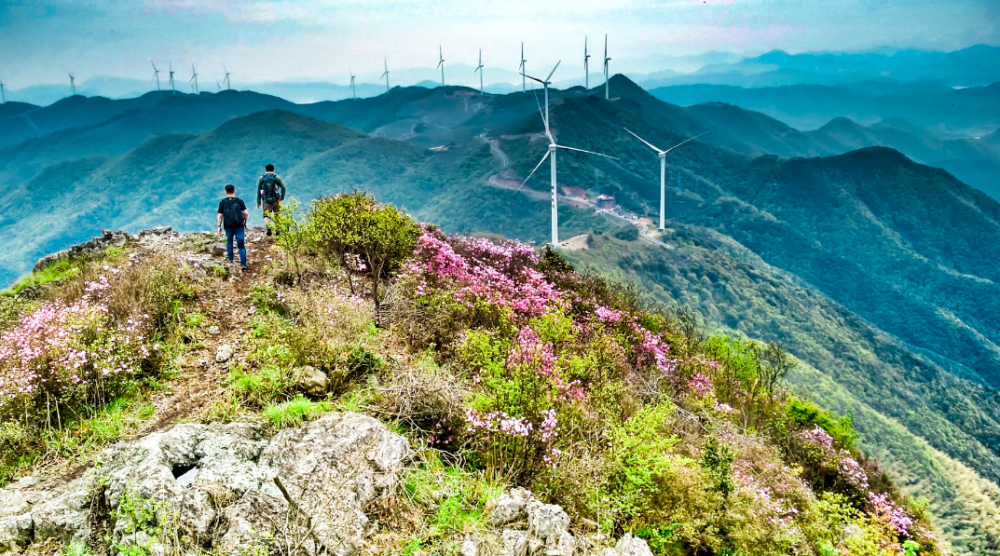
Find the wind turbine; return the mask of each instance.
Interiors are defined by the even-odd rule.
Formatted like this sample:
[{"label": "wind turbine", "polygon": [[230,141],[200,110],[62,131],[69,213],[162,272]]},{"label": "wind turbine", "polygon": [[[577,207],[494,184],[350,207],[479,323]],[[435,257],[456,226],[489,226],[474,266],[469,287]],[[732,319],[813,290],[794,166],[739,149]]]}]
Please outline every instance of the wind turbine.
[{"label": "wind turbine", "polygon": [[352,90],[352,98],[356,100],[355,81],[355,77],[356,77],[350,69],[349,68],[350,80],[350,86]]},{"label": "wind turbine", "polygon": [[224,66],[224,70],[225,74],[224,81],[226,84],[226,90],[231,90],[230,75],[231,75],[225,65]]},{"label": "wind turbine", "polygon": [[442,87],[446,86],[445,85],[444,72],[444,64],[445,60],[443,58],[443,54],[441,50],[441,46],[439,44],[439,62],[437,67],[441,69],[441,79]]},{"label": "wind turbine", "polygon": [[584,58],[585,78],[585,88],[589,91],[589,58],[592,57],[588,54],[587,47],[587,37],[585,37],[585,54]]},{"label": "wind turbine", "polygon": [[151,63],[154,70],[154,77],[156,81],[157,85],[157,91],[160,91],[160,87],[159,72],[155,65],[155,64],[151,59]]},{"label": "wind turbine", "polygon": [[0,97],[2,97],[2,101],[5,105],[6,102],[4,86],[4,84],[1,79],[0,82]]},{"label": "wind turbine", "polygon": [[522,92],[526,92],[526,81],[524,76],[524,72],[526,72],[526,59],[525,61],[524,56],[523,41],[521,44],[521,61],[519,66],[519,70],[522,74]]},{"label": "wind turbine", "polygon": [[480,72],[481,88],[481,97],[483,94],[483,73],[482,71],[484,67],[482,63],[481,54],[481,48],[479,51],[479,64],[473,72]]},{"label": "wind turbine", "polygon": [[172,62],[169,62],[169,78],[170,86],[172,91],[172,95],[176,94],[175,93],[174,70],[172,70]]},{"label": "wind turbine", "polygon": [[558,247],[558,219],[557,198],[558,194],[557,183],[557,172],[556,155],[557,149],[562,149],[595,155],[617,160],[617,158],[611,156],[557,144],[550,131],[548,111],[548,96],[547,89],[551,78],[559,64],[557,61],[556,66],[544,81],[522,73],[522,75],[542,84],[545,88],[546,107],[544,113],[539,105],[539,111],[544,123],[545,133],[549,140],[549,145],[546,153],[518,189],[526,183],[544,162],[546,158],[551,158],[551,186],[552,190],[551,213],[551,221],[552,243],[553,247]]},{"label": "wind turbine", "polygon": [[71,81],[71,86],[73,95],[76,95],[75,82],[75,77],[70,72],[68,75]]},{"label": "wind turbine", "polygon": [[198,92],[198,87],[197,78],[198,74],[196,72],[195,67],[192,63],[192,70],[193,74],[191,79],[189,80],[189,84],[193,84],[193,90],[196,95]]},{"label": "wind turbine", "polygon": [[217,78],[217,92],[221,92],[221,84],[219,80]]},{"label": "wind turbine", "polygon": [[624,129],[646,145],[658,153],[660,161],[660,179],[661,185],[659,229],[662,231],[665,227],[664,217],[665,213],[665,158],[666,154],[683,145],[710,132],[707,131],[698,135],[685,140],[665,150],[661,150],[626,128]]},{"label": "wind turbine", "polygon": [[606,34],[603,65],[606,81],[606,99],[609,100],[609,64],[608,64],[611,59],[608,55],[607,51],[607,47],[608,43]]},{"label": "wind turbine", "polygon": [[384,58],[385,70],[381,77],[385,77],[386,81],[387,91],[388,93],[390,89],[389,86],[389,71],[387,68],[387,62]]}]

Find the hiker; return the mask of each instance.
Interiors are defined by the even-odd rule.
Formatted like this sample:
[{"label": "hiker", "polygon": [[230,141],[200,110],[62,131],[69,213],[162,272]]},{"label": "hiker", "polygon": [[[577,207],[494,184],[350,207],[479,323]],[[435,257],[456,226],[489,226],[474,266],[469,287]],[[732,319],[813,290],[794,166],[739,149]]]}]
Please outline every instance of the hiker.
[{"label": "hiker", "polygon": [[249,216],[247,208],[243,200],[235,195],[235,186],[228,183],[225,187],[226,198],[220,201],[218,212],[218,223],[220,235],[225,230],[227,241],[227,257],[230,263],[234,261],[233,242],[235,238],[239,252],[241,271],[247,272],[247,258],[245,244],[245,230]]},{"label": "hiker", "polygon": [[280,206],[285,197],[286,191],[285,183],[274,172],[274,164],[267,164],[265,168],[266,172],[259,178],[257,188],[257,208],[261,208],[263,203],[263,215],[267,229],[266,233],[267,237],[272,235],[272,216],[280,212]]}]

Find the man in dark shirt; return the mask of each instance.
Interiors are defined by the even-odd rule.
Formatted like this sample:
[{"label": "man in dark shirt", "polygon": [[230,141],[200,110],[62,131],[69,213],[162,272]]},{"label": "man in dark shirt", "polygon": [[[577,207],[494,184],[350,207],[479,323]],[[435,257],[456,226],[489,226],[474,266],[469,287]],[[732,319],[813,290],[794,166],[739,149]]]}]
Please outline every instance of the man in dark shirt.
[{"label": "man in dark shirt", "polygon": [[226,198],[220,201],[218,212],[218,230],[220,234],[225,230],[227,241],[227,257],[230,262],[234,260],[233,243],[236,239],[240,257],[241,271],[247,271],[247,258],[245,244],[245,230],[249,215],[244,201],[235,195],[235,186],[228,183],[225,187]]}]

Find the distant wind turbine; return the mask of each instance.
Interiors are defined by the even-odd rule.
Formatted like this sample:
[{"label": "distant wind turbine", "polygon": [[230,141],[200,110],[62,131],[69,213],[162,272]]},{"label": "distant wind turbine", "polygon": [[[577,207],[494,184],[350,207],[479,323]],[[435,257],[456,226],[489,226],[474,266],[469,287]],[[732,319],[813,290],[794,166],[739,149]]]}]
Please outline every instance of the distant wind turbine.
[{"label": "distant wind turbine", "polygon": [[606,99],[609,100],[610,99],[609,92],[609,63],[611,59],[608,55],[608,46],[607,35],[606,35],[603,66],[606,80]]},{"label": "distant wind turbine", "polygon": [[68,75],[71,81],[72,94],[76,96],[75,81],[75,77],[70,72]]},{"label": "distant wind turbine", "polygon": [[546,158],[551,158],[551,186],[552,190],[551,213],[551,221],[552,243],[553,247],[558,247],[558,220],[557,197],[558,196],[556,155],[557,149],[561,149],[579,152],[605,157],[610,159],[617,160],[617,158],[611,156],[557,144],[550,130],[548,110],[548,87],[551,78],[559,64],[558,62],[545,81],[522,73],[523,76],[543,84],[545,91],[545,98],[546,104],[544,113],[539,105],[539,111],[544,123],[545,133],[549,140],[548,151],[520,186],[518,190],[526,183],[544,162]]},{"label": "distant wind turbine", "polygon": [[159,72],[155,65],[155,64],[151,59],[151,63],[154,70],[154,74],[153,78],[156,80],[157,86],[157,91],[160,91],[160,87]]},{"label": "distant wind turbine", "polygon": [[355,81],[355,77],[356,77],[350,69],[349,68],[350,80],[350,86],[352,90],[352,99],[356,99]]},{"label": "distant wind turbine", "polygon": [[4,84],[1,79],[0,82],[0,97],[2,97],[2,103],[6,103]]},{"label": "distant wind turbine", "polygon": [[585,78],[585,88],[589,91],[589,58],[592,57],[588,54],[587,45],[587,37],[585,37],[585,54],[584,58]]},{"label": "distant wind turbine", "polygon": [[389,71],[387,68],[387,62],[384,58],[384,64],[385,70],[381,77],[385,77],[386,81],[387,91],[388,93],[390,89],[389,84]]},{"label": "distant wind turbine", "polygon": [[198,85],[197,78],[198,74],[196,72],[195,67],[192,63],[192,70],[193,74],[191,79],[189,80],[189,84],[193,84],[193,91],[196,95],[198,92]]},{"label": "distant wind turbine", "polygon": [[698,135],[685,140],[665,150],[661,150],[631,131],[625,128],[625,130],[650,148],[657,152],[660,160],[660,180],[661,184],[660,207],[659,229],[664,231],[665,225],[665,159],[666,154],[683,145],[710,132],[707,131]]},{"label": "distant wind turbine", "polygon": [[224,66],[224,70],[225,74],[224,81],[226,84],[226,90],[231,90],[230,75],[231,75],[225,65]]},{"label": "distant wind turbine", "polygon": [[441,48],[441,45],[439,45],[439,62],[437,67],[441,69],[441,83],[443,88],[445,86],[444,71],[444,62],[445,62]]},{"label": "distant wind turbine", "polygon": [[482,71],[484,67],[482,63],[481,52],[481,48],[479,51],[479,64],[473,72],[480,72],[481,88],[480,86],[481,91],[481,95],[483,95],[483,73]]},{"label": "distant wind turbine", "polygon": [[526,81],[524,75],[526,71],[526,61],[524,58],[524,54],[523,41],[521,44],[521,59],[519,67],[519,70],[522,74],[522,92],[526,92]]},{"label": "distant wind turbine", "polygon": [[221,84],[219,80],[217,78],[217,92],[221,92]]},{"label": "distant wind turbine", "polygon": [[172,62],[168,62],[169,64],[169,79],[171,90],[173,96],[175,93],[174,70],[172,70]]}]

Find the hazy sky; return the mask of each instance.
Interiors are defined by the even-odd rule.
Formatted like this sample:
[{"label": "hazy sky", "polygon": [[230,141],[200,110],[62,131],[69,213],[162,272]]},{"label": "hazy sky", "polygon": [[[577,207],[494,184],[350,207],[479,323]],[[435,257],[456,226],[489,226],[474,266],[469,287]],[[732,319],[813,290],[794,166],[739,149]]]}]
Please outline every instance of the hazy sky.
[{"label": "hazy sky", "polygon": [[981,43],[1000,45],[1000,0],[491,0],[375,0],[72,0],[68,1],[0,0],[0,78],[15,90],[33,84],[63,82],[69,70],[81,81],[99,75],[149,79],[151,58],[164,70],[169,60],[188,78],[192,61],[213,80],[224,64],[244,81],[324,78],[343,83],[348,66],[364,80],[379,76],[384,56],[392,69],[435,65],[440,42],[448,64],[475,65],[478,48],[482,48],[486,66],[517,69],[520,41],[525,42],[526,56],[534,68],[558,60],[579,65],[585,35],[589,36],[598,66],[604,33],[610,34],[610,54],[614,71],[647,72],[665,69],[666,57],[718,50],[754,54],[774,49],[790,51],[856,51],[881,47],[953,50]]}]

